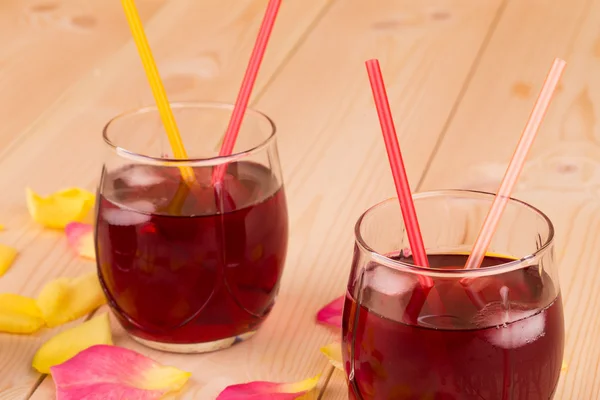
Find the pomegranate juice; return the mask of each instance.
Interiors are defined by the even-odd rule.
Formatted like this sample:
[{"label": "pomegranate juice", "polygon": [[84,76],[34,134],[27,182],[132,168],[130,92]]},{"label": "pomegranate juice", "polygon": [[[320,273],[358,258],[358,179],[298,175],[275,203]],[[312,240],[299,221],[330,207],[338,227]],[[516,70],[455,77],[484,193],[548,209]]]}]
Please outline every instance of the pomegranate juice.
[{"label": "pomegranate juice", "polygon": [[[496,276],[482,277],[475,285],[488,304],[479,310],[465,293],[464,289],[456,279],[436,279],[435,286],[444,305],[446,315],[440,316],[429,312],[426,304],[416,324],[410,325],[401,322],[406,305],[411,295],[411,289],[402,289],[402,278],[392,272],[377,275],[378,269],[387,267],[376,266],[363,272],[372,277],[363,284],[360,306],[351,294],[360,291],[349,286],[344,309],[342,350],[349,383],[350,398],[358,400],[400,399],[481,400],[551,400],[559,378],[563,353],[564,330],[561,298],[548,275],[535,265]],[[466,255],[432,255],[429,260],[433,268],[459,268],[466,263]],[[487,257],[482,267],[499,264],[508,261],[500,258]]]},{"label": "pomegranate juice", "polygon": [[230,165],[221,189],[217,193],[210,183],[212,168],[194,168],[196,180],[189,188],[184,184],[179,169],[138,165],[125,167],[103,177],[97,211],[97,261],[101,280],[110,304],[124,328],[136,337],[155,342],[178,344],[204,343],[237,337],[256,330],[271,310],[277,294],[287,248],[288,226],[286,203],[282,186],[267,168],[250,161]]}]

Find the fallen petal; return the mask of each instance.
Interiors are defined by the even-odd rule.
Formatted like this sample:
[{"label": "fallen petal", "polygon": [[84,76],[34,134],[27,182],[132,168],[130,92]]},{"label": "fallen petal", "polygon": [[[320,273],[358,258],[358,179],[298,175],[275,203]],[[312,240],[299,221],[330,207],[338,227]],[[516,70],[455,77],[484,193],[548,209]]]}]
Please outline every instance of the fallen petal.
[{"label": "fallen petal", "polygon": [[342,355],[341,348],[341,344],[338,342],[333,342],[321,348],[320,350],[328,359],[331,364],[337,369],[344,371]]},{"label": "fallen petal", "polygon": [[78,319],[88,314],[106,303],[106,299],[104,295],[96,271],[73,279],[65,278],[60,278],[50,282],[43,288],[38,297],[37,303],[48,326],[53,327]]},{"label": "fallen petal", "polygon": [[316,376],[297,383],[292,383],[254,382],[229,386],[218,396],[216,400],[245,400],[258,399],[262,400],[266,399],[273,400],[292,400],[297,399],[314,389],[318,383],[320,376]]},{"label": "fallen petal", "polygon": [[44,321],[37,305],[35,299],[30,298],[14,294],[0,294],[0,332],[14,333],[21,334],[34,333],[44,326]]},{"label": "fallen petal", "polygon": [[317,315],[317,321],[323,324],[341,328],[342,324],[342,315],[345,298],[346,297],[342,296],[337,298],[328,304],[319,311]]},{"label": "fallen petal", "polygon": [[95,249],[93,233],[93,226],[90,224],[86,224],[78,222],[72,222],[65,227],[65,231],[69,244],[79,256],[94,260],[95,258]]},{"label": "fallen petal", "polygon": [[47,374],[53,366],[61,364],[70,359],[82,351],[94,345],[103,344],[107,345],[112,344],[111,332],[108,314],[105,313],[70,329],[62,332],[53,337],[42,346],[35,355],[33,359],[32,365],[38,372]]},{"label": "fallen petal", "polygon": [[3,332],[17,334],[29,334],[34,333],[41,329],[44,325],[44,319],[33,317],[25,314],[5,312],[0,312],[0,332]]},{"label": "fallen petal", "polygon": [[27,207],[33,219],[37,222],[49,228],[61,229],[66,227],[67,224],[74,221],[81,222],[85,219],[94,205],[95,197],[92,193],[82,189],[76,188],[65,189],[45,197],[38,195],[27,187],[26,191]]},{"label": "fallen petal", "polygon": [[50,370],[56,386],[57,400],[83,400],[90,399],[117,400],[124,399],[147,400],[160,399],[167,393],[180,390],[192,374],[170,366],[163,366],[153,360],[131,350],[115,346],[97,345],[88,348],[64,363],[53,367]]},{"label": "fallen petal", "polygon": [[5,293],[0,294],[0,311],[8,311],[20,313],[30,315],[36,317],[42,317],[41,311],[39,309],[36,303],[35,299],[15,294]]},{"label": "fallen petal", "polygon": [[69,278],[59,278],[47,283],[42,289],[38,296],[36,303],[41,311],[42,315],[49,327],[60,325],[58,315],[62,307],[61,305],[69,302],[69,296],[71,281]]},{"label": "fallen petal", "polygon": [[17,250],[11,247],[4,245],[0,244],[0,276],[4,275],[8,270],[12,264],[18,254]]}]

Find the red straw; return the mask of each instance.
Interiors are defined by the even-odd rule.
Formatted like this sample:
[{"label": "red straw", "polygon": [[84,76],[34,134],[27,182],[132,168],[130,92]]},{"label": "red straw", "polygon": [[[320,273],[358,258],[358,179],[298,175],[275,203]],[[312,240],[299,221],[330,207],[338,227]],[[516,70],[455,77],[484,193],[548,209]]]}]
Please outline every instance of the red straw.
[{"label": "red straw", "polygon": [[[249,101],[266,49],[282,0],[270,0],[264,16],[256,42],[241,86],[229,124],[227,128],[219,156],[226,156],[232,153]],[[225,173],[225,166],[222,165],[215,168],[212,179],[213,184],[220,183],[224,177]]]},{"label": "red straw", "polygon": [[400,203],[402,214],[407,231],[410,246],[416,266],[429,267],[429,265],[420,229],[406,172],[390,108],[386,90],[378,60],[374,59],[366,62],[368,74],[380,123],[397,193]]},{"label": "red straw", "polygon": [[465,269],[474,269],[480,267],[497,227],[503,212],[510,198],[514,186],[522,170],[528,153],[538,132],[567,62],[556,58],[547,76],[541,91],[514,153],[497,194],[495,198],[466,264]]},{"label": "red straw", "polygon": [[[378,115],[397,193],[400,203],[403,218],[406,229],[413,258],[416,265],[424,267],[429,267],[428,261],[421,233],[406,172],[401,153],[384,83],[378,60],[367,60],[366,65]],[[422,291],[414,290],[406,311],[408,319],[414,322],[418,316],[429,292],[433,286],[433,280],[429,277],[418,275]]]}]

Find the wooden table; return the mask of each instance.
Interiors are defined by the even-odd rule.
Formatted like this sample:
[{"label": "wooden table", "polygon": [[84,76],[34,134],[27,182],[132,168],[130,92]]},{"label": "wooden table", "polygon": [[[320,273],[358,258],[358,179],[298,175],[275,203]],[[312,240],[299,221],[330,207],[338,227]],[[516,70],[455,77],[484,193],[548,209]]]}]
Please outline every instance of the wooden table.
[{"label": "wooden table", "polygon": [[[366,207],[394,194],[363,62],[372,56],[381,59],[413,189],[468,188],[495,191],[553,57],[566,58],[568,68],[515,194],[551,215],[558,231],[557,252],[566,311],[567,336],[564,368],[556,399],[600,399],[600,312],[600,234],[600,30],[600,0],[285,0],[251,103],[273,117],[279,128],[279,143],[290,208],[291,242],[281,293],[270,319],[254,339],[229,350],[206,355],[182,356],[152,351],[133,344],[114,323],[115,344],[133,348],[162,362],[192,371],[194,377],[180,399],[212,399],[227,384],[256,380],[295,381],[322,373],[319,395],[325,400],[347,398],[343,375],[332,369],[318,350],[336,335],[313,322],[317,309],[344,291],[349,270],[355,220]],[[95,264],[72,256],[62,233],[45,230],[33,222],[25,208],[24,189],[27,185],[44,194],[71,185],[94,190],[104,155],[99,132],[105,122],[120,111],[153,102],[118,1],[98,0],[2,0],[0,10],[0,222],[9,228],[0,234],[0,242],[20,249],[19,259],[0,281],[0,291],[34,296],[46,282],[60,276],[76,276],[95,268]],[[233,101],[265,6],[265,0],[137,0],[171,100]],[[32,336],[0,335],[0,399],[53,399],[53,381],[30,368],[33,353],[46,339],[77,322]]]}]

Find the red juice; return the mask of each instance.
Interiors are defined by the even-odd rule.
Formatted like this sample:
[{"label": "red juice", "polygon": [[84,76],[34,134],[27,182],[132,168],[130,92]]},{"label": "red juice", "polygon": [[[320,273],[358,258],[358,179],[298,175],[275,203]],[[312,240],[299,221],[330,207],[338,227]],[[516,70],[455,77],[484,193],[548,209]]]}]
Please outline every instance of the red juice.
[{"label": "red juice", "polygon": [[[557,385],[562,363],[564,338],[563,313],[560,295],[555,289],[549,276],[535,265],[498,275],[480,278],[475,284],[481,295],[489,301],[480,311],[468,297],[457,279],[436,279],[435,286],[444,305],[446,316],[435,316],[425,305],[416,325],[408,325],[400,321],[412,290],[402,290],[402,280],[391,273],[363,285],[360,307],[350,293],[359,293],[351,286],[346,298],[343,319],[343,341],[342,350],[346,372],[350,376],[349,387],[350,398],[360,400],[383,399],[482,400],[550,400]],[[432,255],[428,257],[433,268],[459,268],[466,263],[466,255]],[[509,260],[487,256],[482,267],[500,264]],[[366,269],[365,274],[375,273],[381,266]]]},{"label": "red juice", "polygon": [[237,337],[257,330],[272,308],[277,294],[287,249],[288,219],[283,187],[268,169],[256,163],[241,162],[229,165],[227,175],[219,193],[210,184],[212,168],[194,168],[196,180],[189,190],[185,188],[179,169],[141,165],[127,166],[103,177],[97,212],[97,260],[101,281],[111,306],[124,328],[134,336],[148,341],[173,344],[190,344],[205,343]]}]

